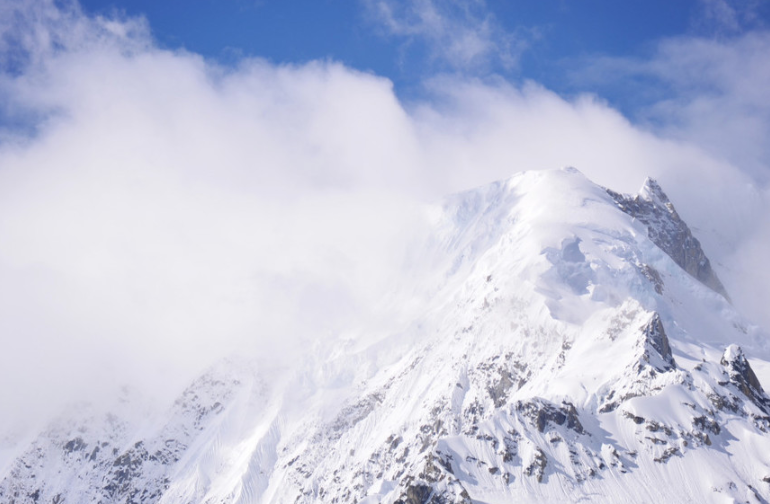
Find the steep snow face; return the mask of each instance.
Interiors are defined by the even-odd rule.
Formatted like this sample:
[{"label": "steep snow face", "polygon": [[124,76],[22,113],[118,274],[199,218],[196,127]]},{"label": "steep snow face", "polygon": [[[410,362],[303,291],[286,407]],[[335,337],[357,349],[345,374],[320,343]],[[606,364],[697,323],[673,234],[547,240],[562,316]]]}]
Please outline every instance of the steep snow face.
[{"label": "steep snow face", "polygon": [[348,338],[308,356],[279,384],[259,363],[223,362],[191,385],[165,415],[134,425],[122,420],[121,409],[65,416],[28,443],[16,442],[16,454],[0,475],[0,502],[201,502],[256,503],[279,502],[443,503],[563,502],[587,500],[594,502],[766,502],[770,500],[770,402],[750,361],[766,363],[770,357],[763,334],[735,312],[700,246],[658,185],[648,180],[639,196],[623,196],[595,185],[574,169],[519,174],[507,181],[457,195],[429,211],[433,232],[417,248],[409,271],[410,289],[396,291],[388,302],[412,307],[402,330],[376,338]]}]

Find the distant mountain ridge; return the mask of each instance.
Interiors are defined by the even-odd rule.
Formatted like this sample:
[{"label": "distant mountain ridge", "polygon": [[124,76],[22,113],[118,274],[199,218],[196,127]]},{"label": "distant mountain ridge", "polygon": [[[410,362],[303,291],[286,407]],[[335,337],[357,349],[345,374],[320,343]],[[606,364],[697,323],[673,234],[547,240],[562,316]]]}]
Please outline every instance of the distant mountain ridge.
[{"label": "distant mountain ridge", "polygon": [[545,502],[770,502],[770,401],[749,359],[766,362],[770,356],[763,332],[737,314],[703,250],[658,184],[648,178],[638,196],[622,195],[594,184],[575,169],[520,173],[510,179],[449,197],[434,213],[432,232],[421,246],[412,278],[426,295],[400,333],[340,342],[333,352],[303,361],[285,382],[278,383],[257,363],[232,360],[219,363],[191,384],[165,414],[145,423],[130,423],[119,409],[133,407],[129,396],[113,411],[87,410],[63,416],[18,451],[0,473],[0,501],[12,503],[402,503],[407,504]]}]

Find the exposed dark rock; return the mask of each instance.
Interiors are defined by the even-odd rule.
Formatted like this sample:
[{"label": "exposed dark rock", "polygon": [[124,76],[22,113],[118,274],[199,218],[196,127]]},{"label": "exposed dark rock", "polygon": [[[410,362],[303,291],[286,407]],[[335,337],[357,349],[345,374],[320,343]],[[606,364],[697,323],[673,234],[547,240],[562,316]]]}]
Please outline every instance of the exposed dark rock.
[{"label": "exposed dark rock", "polygon": [[714,407],[719,410],[724,411],[729,411],[733,413],[738,413],[740,408],[739,407],[740,405],[737,398],[731,394],[729,396],[723,396],[719,394],[715,393],[708,393],[707,397]]},{"label": "exposed dark rock", "polygon": [[166,476],[152,477],[148,478],[148,466],[166,465],[179,460],[179,453],[186,449],[185,445],[175,446],[180,452],[173,451],[168,448],[151,453],[147,450],[144,442],[139,441],[131,448],[115,459],[104,478],[104,484],[103,489],[110,501],[131,504],[154,502],[168,489],[171,480]]},{"label": "exposed dark rock", "polygon": [[648,279],[653,286],[657,294],[663,294],[663,290],[664,284],[659,272],[654,268],[646,264],[644,264],[639,267],[640,272]]},{"label": "exposed dark rock", "polygon": [[679,448],[675,447],[667,448],[661,456],[653,459],[655,462],[664,463],[668,461],[671,457],[680,453]]},{"label": "exposed dark rock", "polygon": [[509,390],[513,387],[514,383],[513,379],[514,377],[507,369],[500,369],[500,379],[493,385],[487,388],[487,390],[495,405],[495,407],[500,407],[504,405],[507,399]]},{"label": "exposed dark rock", "polygon": [[687,225],[680,217],[664,192],[655,180],[648,178],[639,194],[633,196],[620,194],[607,188],[607,193],[611,196],[622,211],[646,225],[648,237],[683,269],[699,281],[724,297],[729,301],[729,297],[723,285],[712,268],[709,260],[702,249],[699,241],[695,238]]},{"label": "exposed dark rock", "polygon": [[716,435],[720,435],[721,429],[719,425],[716,421],[705,416],[701,416],[693,419],[693,426],[703,431],[707,430],[711,432]]},{"label": "exposed dark rock", "polygon": [[390,435],[386,441],[386,443],[390,443],[390,448],[391,450],[395,450],[398,446],[403,440],[404,439],[400,436],[396,436]]},{"label": "exposed dark rock", "polygon": [[753,495],[757,502],[761,504],[768,504],[768,501],[762,497],[762,495],[751,485],[747,485],[749,490],[751,491]]},{"label": "exposed dark rock", "polygon": [[75,438],[69,441],[63,446],[63,450],[68,454],[74,451],[79,451],[84,449],[87,447],[87,443],[80,437]]},{"label": "exposed dark rock", "polygon": [[[184,412],[194,415],[194,429],[203,430],[209,417],[222,413],[224,409],[222,401],[228,399],[239,384],[238,380],[221,380],[211,373],[207,373],[194,381],[175,402],[175,407]],[[203,391],[209,392],[204,395]]]},{"label": "exposed dark rock", "polygon": [[739,346],[735,345],[730,345],[724,352],[720,362],[726,369],[730,377],[730,383],[734,384],[739,390],[765,413],[770,415],[770,400],[766,395],[757,377]]},{"label": "exposed dark rock", "polygon": [[640,328],[642,332],[643,338],[642,342],[644,346],[643,360],[655,368],[658,372],[664,372],[674,369],[676,365],[671,350],[670,344],[661,320],[658,313],[654,313],[650,321]]},{"label": "exposed dark rock", "polygon": [[351,428],[368,416],[383,399],[382,393],[373,393],[364,397],[354,404],[344,407],[329,427],[328,431],[328,435],[331,440],[339,439],[345,431]]},{"label": "exposed dark rock", "polygon": [[92,462],[96,461],[98,454],[100,450],[100,446],[96,445],[88,457],[88,460]]},{"label": "exposed dark rock", "polygon": [[711,446],[712,442],[708,434],[706,434],[702,432],[695,432],[694,437],[707,446]]},{"label": "exposed dark rock", "polygon": [[539,432],[544,432],[548,424],[563,425],[579,434],[585,434],[583,427],[579,420],[578,414],[575,408],[571,403],[563,402],[561,408],[541,399],[537,399],[529,402],[518,402],[516,408],[522,415],[530,420],[537,428]]},{"label": "exposed dark rock", "polygon": [[437,461],[433,455],[429,454],[422,472],[419,475],[419,477],[430,483],[434,483],[442,479],[442,474],[441,465],[436,465],[433,461]]},{"label": "exposed dark rock", "polygon": [[453,458],[451,454],[446,454],[438,452],[437,455],[436,460],[446,472],[450,474],[454,474],[452,466],[452,462]]},{"label": "exposed dark rock", "polygon": [[433,492],[433,488],[426,484],[419,483],[409,486],[401,497],[395,504],[426,504],[430,502],[430,498]]},{"label": "exposed dark rock", "polygon": [[670,436],[674,433],[671,428],[665,425],[652,420],[648,420],[646,424],[646,429],[651,432],[663,432],[665,435]]},{"label": "exposed dark rock", "polygon": [[637,416],[627,411],[623,411],[623,415],[627,418],[632,420],[632,421],[638,425],[643,423],[645,422],[645,418],[640,416]]},{"label": "exposed dark rock", "polygon": [[503,442],[504,446],[504,450],[502,454],[504,463],[511,463],[518,453],[518,440],[521,436],[515,431],[511,431],[509,436],[504,437]]},{"label": "exposed dark rock", "polygon": [[543,481],[544,476],[547,465],[547,458],[543,451],[538,448],[536,451],[533,461],[524,469],[524,474],[528,476],[535,476],[539,484]]}]

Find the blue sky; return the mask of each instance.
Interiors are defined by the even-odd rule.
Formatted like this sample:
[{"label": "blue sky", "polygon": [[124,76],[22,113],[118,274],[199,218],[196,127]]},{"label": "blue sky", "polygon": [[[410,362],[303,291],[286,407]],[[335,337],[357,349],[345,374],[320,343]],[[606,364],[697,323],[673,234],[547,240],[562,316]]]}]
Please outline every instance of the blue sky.
[{"label": "blue sky", "polygon": [[[621,2],[606,0],[575,2],[556,0],[405,2],[365,0],[225,0],[221,1],[83,0],[82,4],[89,13],[111,15],[116,12],[146,17],[157,42],[166,48],[182,48],[228,64],[243,57],[264,57],[276,63],[301,63],[318,59],[333,59],[353,68],[387,77],[394,82],[399,95],[408,98],[419,93],[423,81],[438,72],[457,72],[485,78],[495,74],[516,83],[530,78],[560,93],[597,92],[627,112],[633,113],[635,101],[610,81],[585,82],[573,75],[585,60],[602,56],[629,57],[650,55],[661,39],[680,36],[731,37],[751,28],[762,27],[770,18],[770,5],[766,2],[755,3],[749,15],[743,15],[728,2],[697,0],[632,0]],[[493,28],[487,37],[494,44],[508,42],[513,47],[498,47],[466,64],[442,56],[443,37],[431,41],[430,28],[422,25],[416,11],[429,3],[449,29],[458,27],[473,29],[485,21]],[[389,26],[382,20],[381,5],[391,8],[400,27]]]}]

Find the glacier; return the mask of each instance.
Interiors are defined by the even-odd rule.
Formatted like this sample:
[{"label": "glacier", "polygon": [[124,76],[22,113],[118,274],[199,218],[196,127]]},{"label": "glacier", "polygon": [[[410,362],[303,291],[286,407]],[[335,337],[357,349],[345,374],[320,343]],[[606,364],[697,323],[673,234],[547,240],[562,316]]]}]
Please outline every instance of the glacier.
[{"label": "glacier", "polygon": [[382,303],[401,307],[396,330],[365,326],[308,351],[288,370],[236,355],[212,366],[162,412],[137,416],[143,401],[128,389],[110,405],[75,404],[44,427],[21,436],[0,433],[0,501],[10,503],[391,503],[628,502],[770,502],[770,401],[761,384],[767,383],[770,358],[766,333],[739,314],[701,246],[657,182],[648,178],[637,195],[623,195],[595,184],[574,168],[531,172],[452,196],[425,210],[430,230],[413,245],[403,284]]}]

